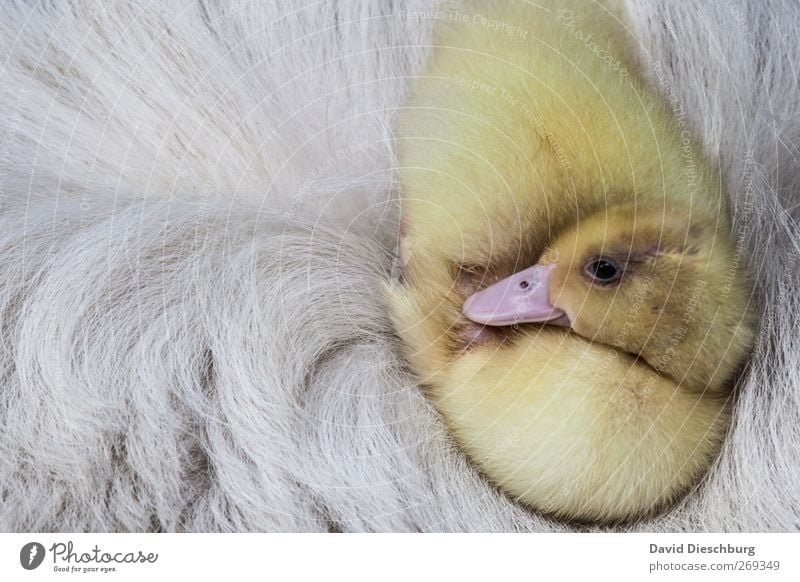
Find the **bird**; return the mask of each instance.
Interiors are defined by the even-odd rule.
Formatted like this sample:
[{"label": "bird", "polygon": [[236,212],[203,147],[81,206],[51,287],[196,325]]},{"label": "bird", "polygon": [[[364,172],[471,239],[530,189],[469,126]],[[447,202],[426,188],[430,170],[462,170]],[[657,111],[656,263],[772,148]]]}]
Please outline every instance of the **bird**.
[{"label": "bird", "polygon": [[752,347],[756,328],[752,282],[740,266],[723,180],[686,121],[661,94],[643,81],[633,42],[626,30],[624,11],[614,2],[548,0],[534,5],[510,1],[457,3],[440,13],[434,50],[397,123],[397,150],[400,191],[400,279],[386,288],[391,318],[406,360],[459,446],[488,480],[519,502],[554,519],[614,524],[644,518],[672,505],[701,481],[717,456],[731,421],[732,386]]}]

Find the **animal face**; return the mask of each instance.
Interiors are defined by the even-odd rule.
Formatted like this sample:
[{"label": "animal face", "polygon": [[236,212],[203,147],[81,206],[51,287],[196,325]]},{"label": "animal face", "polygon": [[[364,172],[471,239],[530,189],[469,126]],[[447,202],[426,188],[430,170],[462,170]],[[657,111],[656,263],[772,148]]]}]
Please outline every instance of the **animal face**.
[{"label": "animal face", "polygon": [[744,283],[730,280],[730,235],[699,224],[685,209],[641,204],[623,205],[602,211],[570,227],[551,244],[537,265],[519,272],[469,298],[463,309],[468,319],[489,325],[502,325],[536,322],[566,326],[589,341],[606,345],[638,357],[655,369],[681,382],[704,389],[717,387],[719,362],[735,366],[743,356],[752,335]]}]

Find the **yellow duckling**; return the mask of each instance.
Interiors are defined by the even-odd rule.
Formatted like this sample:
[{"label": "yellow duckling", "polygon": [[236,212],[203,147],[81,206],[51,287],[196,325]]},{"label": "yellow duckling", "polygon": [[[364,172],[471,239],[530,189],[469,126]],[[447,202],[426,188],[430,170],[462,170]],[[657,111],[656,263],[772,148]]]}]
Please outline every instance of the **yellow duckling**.
[{"label": "yellow duckling", "polygon": [[611,522],[648,514],[670,503],[699,480],[714,459],[730,419],[728,399],[731,379],[751,348],[753,333],[748,287],[736,269],[727,209],[719,178],[693,145],[684,126],[633,76],[617,13],[597,3],[572,1],[535,6],[514,2],[460,4],[439,28],[438,47],[401,120],[398,144],[403,195],[401,254],[405,263],[402,284],[390,290],[393,319],[410,361],[460,445],[492,481],[518,499],[552,516]]}]

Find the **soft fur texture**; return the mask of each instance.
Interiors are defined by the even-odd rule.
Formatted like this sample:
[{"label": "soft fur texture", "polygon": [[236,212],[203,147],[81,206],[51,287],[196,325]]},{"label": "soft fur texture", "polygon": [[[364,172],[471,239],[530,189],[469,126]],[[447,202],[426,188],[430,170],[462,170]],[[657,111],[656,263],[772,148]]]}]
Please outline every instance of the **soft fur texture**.
[{"label": "soft fur texture", "polygon": [[[539,0],[535,5],[502,1],[455,3],[462,17],[435,30],[435,49],[398,122],[398,174],[401,196],[403,280],[391,288],[392,315],[409,363],[461,447],[495,484],[534,508],[562,518],[606,522],[634,519],[667,507],[698,482],[714,460],[729,423],[728,397],[736,374],[753,344],[752,306],[756,303],[735,255],[726,201],[718,176],[657,94],[641,82],[628,58],[635,44],[610,4],[571,0]],[[622,277],[612,284],[598,284],[583,271],[600,257],[612,261]],[[526,313],[523,304],[552,315],[556,325],[535,324],[520,314],[515,327],[509,312]],[[523,34],[500,34],[483,21],[514,23]],[[492,298],[470,318],[466,304],[479,295]],[[491,322],[499,311],[502,326],[487,328],[474,322]]]},{"label": "soft fur texture", "polygon": [[[0,416],[0,530],[557,531],[572,527],[526,512],[487,484],[451,443],[437,416],[405,370],[380,289],[392,275],[396,222],[392,176],[391,129],[395,111],[404,102],[409,76],[421,70],[435,18],[448,18],[425,3],[360,0],[320,4],[240,2],[86,2],[63,4],[3,3],[0,16],[0,263],[3,269]],[[717,463],[701,486],[668,512],[631,527],[648,530],[780,531],[800,528],[800,303],[798,197],[800,182],[796,23],[800,10],[793,2],[664,3],[653,0],[626,7],[639,40],[639,66],[718,163],[732,200],[740,262],[756,282],[764,308],[755,353],[738,384],[732,427]]]}]

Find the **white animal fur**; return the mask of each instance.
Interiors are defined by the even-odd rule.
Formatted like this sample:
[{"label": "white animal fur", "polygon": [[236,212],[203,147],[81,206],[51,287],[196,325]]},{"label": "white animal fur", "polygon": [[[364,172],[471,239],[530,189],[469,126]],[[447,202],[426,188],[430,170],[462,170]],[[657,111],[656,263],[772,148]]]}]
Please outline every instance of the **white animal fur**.
[{"label": "white animal fur", "polygon": [[[396,219],[393,197],[391,131],[393,115],[428,52],[433,7],[424,2],[342,0],[319,4],[234,2],[108,3],[85,1],[72,4],[4,3],[0,11],[0,265],[3,272],[0,368],[0,530],[383,531],[558,531],[570,528],[529,513],[486,484],[448,439],[440,421],[404,368],[385,313],[380,283],[392,275]],[[800,182],[796,23],[800,10],[793,2],[664,3],[654,0],[628,6],[642,68],[721,163],[742,235],[741,271],[752,274],[765,308],[757,350],[739,385],[734,425],[718,462],[703,485],[672,510],[635,528],[650,530],[781,531],[800,527],[800,284],[798,187]]]}]

